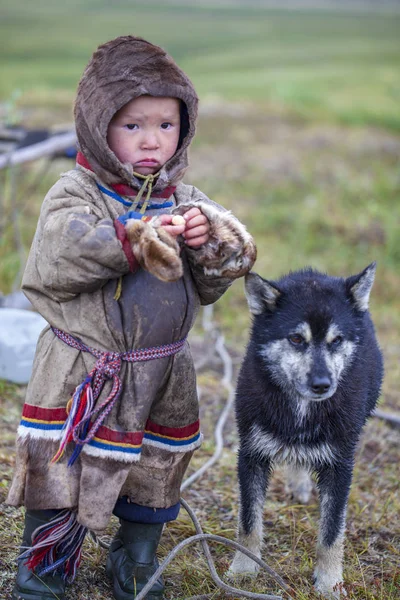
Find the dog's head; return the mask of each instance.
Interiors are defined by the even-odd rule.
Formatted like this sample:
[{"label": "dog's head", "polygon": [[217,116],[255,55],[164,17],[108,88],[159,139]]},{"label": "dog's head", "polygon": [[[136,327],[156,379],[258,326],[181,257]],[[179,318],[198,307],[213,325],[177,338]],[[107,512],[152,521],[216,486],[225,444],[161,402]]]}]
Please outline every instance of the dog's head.
[{"label": "dog's head", "polygon": [[245,280],[245,289],[250,311],[253,316],[252,342],[256,344],[257,351],[273,381],[290,396],[307,400],[320,401],[330,398],[336,391],[341,379],[353,360],[357,346],[363,334],[365,314],[368,310],[369,295],[373,284],[376,266],[373,262],[362,272],[346,279],[336,278],[308,269],[289,274],[276,282],[267,281],[255,273],[249,273]]}]

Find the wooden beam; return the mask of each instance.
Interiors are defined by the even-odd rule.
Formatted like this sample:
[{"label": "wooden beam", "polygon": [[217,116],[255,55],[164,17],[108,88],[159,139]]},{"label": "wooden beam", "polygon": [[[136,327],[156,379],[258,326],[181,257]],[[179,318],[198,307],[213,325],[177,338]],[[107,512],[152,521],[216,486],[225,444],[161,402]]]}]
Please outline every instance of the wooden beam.
[{"label": "wooden beam", "polygon": [[76,135],[75,131],[71,131],[65,133],[54,135],[42,142],[16,150],[0,156],[0,169],[1,169],[18,164],[35,160],[39,158],[51,155],[64,150],[72,146],[76,143]]},{"label": "wooden beam", "polygon": [[386,421],[390,424],[395,426],[400,427],[400,414],[396,413],[383,411],[379,409],[375,409],[375,411],[371,415]]}]

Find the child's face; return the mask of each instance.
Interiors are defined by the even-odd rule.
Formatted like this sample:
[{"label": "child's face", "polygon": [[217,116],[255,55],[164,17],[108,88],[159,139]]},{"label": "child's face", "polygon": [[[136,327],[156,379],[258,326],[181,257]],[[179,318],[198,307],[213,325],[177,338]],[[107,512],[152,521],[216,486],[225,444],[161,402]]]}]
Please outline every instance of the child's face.
[{"label": "child's face", "polygon": [[173,156],[177,149],[180,132],[180,104],[179,99],[168,97],[141,96],[132,100],[121,108],[114,116],[108,128],[107,140],[110,148],[122,163],[130,163],[135,171],[143,175],[154,174]]}]

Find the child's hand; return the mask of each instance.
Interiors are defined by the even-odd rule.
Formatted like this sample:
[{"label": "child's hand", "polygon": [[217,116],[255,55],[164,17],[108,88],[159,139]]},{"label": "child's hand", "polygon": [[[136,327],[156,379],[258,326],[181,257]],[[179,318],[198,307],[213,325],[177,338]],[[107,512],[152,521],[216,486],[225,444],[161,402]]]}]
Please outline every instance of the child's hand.
[{"label": "child's hand", "polygon": [[204,244],[209,240],[210,224],[206,216],[198,208],[194,207],[186,212],[183,216],[186,222],[186,227],[184,230],[183,236],[188,246],[194,248],[198,247]]},{"label": "child's hand", "polygon": [[185,231],[186,224],[184,223],[180,225],[176,225],[172,224],[173,219],[175,215],[164,214],[157,217],[157,225],[161,226],[174,238],[181,234]]}]

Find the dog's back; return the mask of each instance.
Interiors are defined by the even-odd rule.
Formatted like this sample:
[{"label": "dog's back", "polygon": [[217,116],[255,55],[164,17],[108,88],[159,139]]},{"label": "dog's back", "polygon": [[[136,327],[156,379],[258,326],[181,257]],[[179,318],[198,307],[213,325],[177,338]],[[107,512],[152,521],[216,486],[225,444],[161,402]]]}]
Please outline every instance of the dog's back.
[{"label": "dog's back", "polygon": [[[269,282],[254,273],[246,277],[246,292],[253,320],[250,340],[238,380],[236,399],[236,413],[240,439],[239,464],[238,468],[241,491],[240,540],[257,553],[261,542],[260,506],[272,467],[277,463],[286,462],[296,468],[303,467],[316,473],[322,504],[319,555],[316,572],[318,590],[328,593],[341,579],[341,561],[346,504],[350,486],[355,449],[363,426],[378,400],[383,375],[382,356],[376,340],[373,324],[368,311],[368,302],[376,265],[371,265],[359,275],[345,279],[334,278],[309,269],[287,275],[277,282]],[[232,572],[243,572],[250,565],[238,554],[232,566]]]}]

